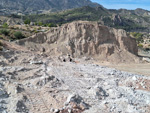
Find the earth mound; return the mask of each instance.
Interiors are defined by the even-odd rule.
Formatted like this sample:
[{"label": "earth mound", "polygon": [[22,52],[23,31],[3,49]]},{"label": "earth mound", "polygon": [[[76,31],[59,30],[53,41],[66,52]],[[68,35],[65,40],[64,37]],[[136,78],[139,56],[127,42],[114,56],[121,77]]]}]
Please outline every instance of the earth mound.
[{"label": "earth mound", "polygon": [[69,23],[57,28],[51,28],[48,32],[44,33],[40,33],[30,37],[29,38],[20,40],[16,42],[18,44],[26,47],[29,49],[42,52],[44,50],[45,53],[52,55],[70,55],[73,57],[79,57],[88,56],[92,57],[101,61],[118,62],[135,62],[139,61],[137,56],[138,50],[137,45],[135,40],[127,35],[126,31],[119,29],[110,28],[99,24],[95,22],[80,21],[76,21],[76,22]]}]

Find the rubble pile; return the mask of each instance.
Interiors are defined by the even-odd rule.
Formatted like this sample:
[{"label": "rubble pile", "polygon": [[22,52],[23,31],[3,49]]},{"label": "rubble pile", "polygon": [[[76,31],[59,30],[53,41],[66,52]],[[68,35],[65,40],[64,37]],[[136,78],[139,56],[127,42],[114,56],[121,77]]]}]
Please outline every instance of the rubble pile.
[{"label": "rubble pile", "polygon": [[[138,75],[120,71],[91,63],[93,59],[85,60],[85,58],[76,59],[72,58],[73,61],[67,60],[65,62],[58,57],[44,56],[37,53],[19,51],[13,52],[13,55],[6,57],[7,52],[11,53],[9,50],[2,54],[5,54],[0,56],[4,65],[0,67],[0,112],[5,113],[82,113],[111,113],[113,112],[118,113],[123,112],[146,113],[150,113],[150,77],[148,76]],[[11,62],[7,61],[11,59],[15,59]]]}]

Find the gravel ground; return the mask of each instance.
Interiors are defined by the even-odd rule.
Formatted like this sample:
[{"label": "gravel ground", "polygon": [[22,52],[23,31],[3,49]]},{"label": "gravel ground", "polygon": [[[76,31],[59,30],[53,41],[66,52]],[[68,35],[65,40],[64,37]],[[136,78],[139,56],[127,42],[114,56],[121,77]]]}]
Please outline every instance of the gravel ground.
[{"label": "gravel ground", "polygon": [[39,55],[35,53],[25,52],[15,52],[7,51],[1,55],[0,80],[0,112],[3,113],[82,113],[80,112],[89,113],[150,113],[150,77],[148,76],[132,74],[130,73],[121,71],[111,68],[94,64],[92,60],[86,61],[83,59],[75,59],[71,62],[66,59],[65,62],[57,57],[53,58],[49,57],[50,56]]}]

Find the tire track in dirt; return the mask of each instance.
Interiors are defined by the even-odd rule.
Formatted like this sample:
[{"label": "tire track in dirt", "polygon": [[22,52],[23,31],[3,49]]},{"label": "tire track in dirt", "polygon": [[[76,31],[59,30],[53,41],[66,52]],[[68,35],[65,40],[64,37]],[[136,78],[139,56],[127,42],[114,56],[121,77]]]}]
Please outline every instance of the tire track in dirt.
[{"label": "tire track in dirt", "polygon": [[32,105],[32,108],[30,112],[35,113],[49,113],[50,112],[49,109],[46,104],[45,100],[43,99],[41,94],[39,93],[41,92],[35,91],[31,91],[33,90],[29,91],[26,91],[26,94],[28,98]]}]

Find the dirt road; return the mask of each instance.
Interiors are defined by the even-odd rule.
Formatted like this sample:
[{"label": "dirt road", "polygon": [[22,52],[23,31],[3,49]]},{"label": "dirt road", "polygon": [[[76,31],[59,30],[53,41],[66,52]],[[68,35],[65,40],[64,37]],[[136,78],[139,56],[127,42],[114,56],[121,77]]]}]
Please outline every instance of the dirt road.
[{"label": "dirt road", "polygon": [[109,67],[118,69],[118,70],[130,72],[136,74],[146,75],[150,76],[150,63],[148,63],[142,64],[144,63],[138,64],[118,64],[104,63],[100,63],[100,65],[107,66]]}]

